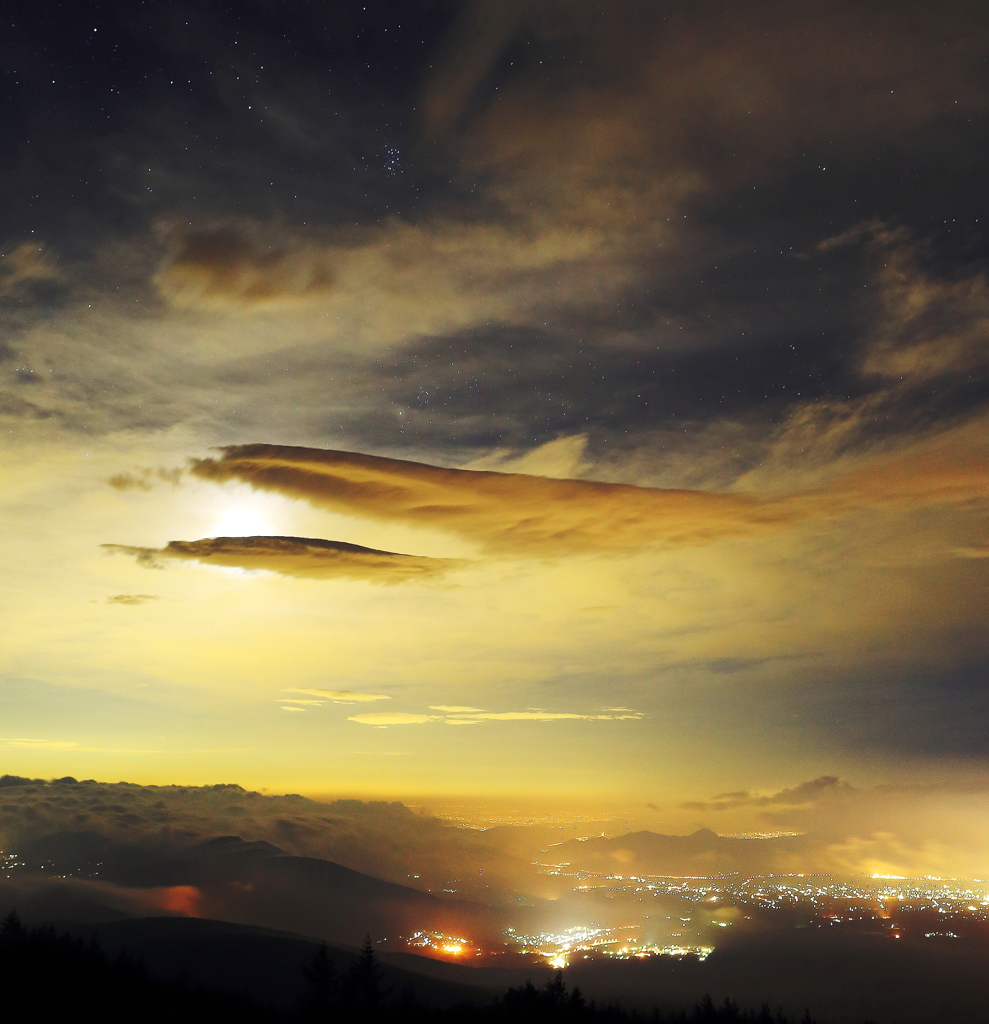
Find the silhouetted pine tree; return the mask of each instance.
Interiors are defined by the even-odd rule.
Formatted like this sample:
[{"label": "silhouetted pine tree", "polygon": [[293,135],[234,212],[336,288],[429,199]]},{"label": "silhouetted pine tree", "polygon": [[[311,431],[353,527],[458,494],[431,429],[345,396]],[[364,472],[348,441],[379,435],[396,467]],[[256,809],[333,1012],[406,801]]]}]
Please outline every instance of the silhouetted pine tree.
[{"label": "silhouetted pine tree", "polygon": [[0,927],[0,990],[3,994],[3,1020],[51,1021],[90,1017],[112,1021],[133,1020],[148,1024],[256,1024],[274,1024],[280,1017],[245,996],[177,983],[152,980],[141,962],[124,955],[112,962],[96,943],[57,934],[51,926],[26,930],[14,913]]},{"label": "silhouetted pine tree", "polygon": [[695,1021],[704,1023],[717,1021],[718,1017],[718,1012],[709,993],[706,993],[700,1002],[696,1005],[694,1016]]},{"label": "silhouetted pine tree", "polygon": [[301,1000],[303,1017],[305,1021],[320,1022],[330,1021],[337,1015],[338,985],[335,966],[329,955],[325,940],[315,952],[309,964],[302,970],[307,985]]},{"label": "silhouetted pine tree", "polygon": [[18,942],[24,938],[25,934],[25,930],[15,909],[12,909],[0,926],[0,943],[7,944],[12,944]]},{"label": "silhouetted pine tree", "polygon": [[358,1020],[369,1020],[377,1016],[377,1012],[386,994],[381,985],[381,970],[369,933],[358,956],[351,966],[342,986],[342,1004],[349,1017]]}]

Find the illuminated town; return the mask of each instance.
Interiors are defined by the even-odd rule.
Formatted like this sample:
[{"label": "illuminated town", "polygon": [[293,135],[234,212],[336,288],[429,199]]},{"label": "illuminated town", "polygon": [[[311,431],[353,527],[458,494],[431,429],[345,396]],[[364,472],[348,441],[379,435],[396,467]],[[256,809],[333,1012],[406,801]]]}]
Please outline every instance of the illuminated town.
[{"label": "illuminated town", "polygon": [[513,928],[505,931],[506,942],[522,954],[534,954],[556,969],[563,969],[579,956],[586,960],[595,954],[617,959],[642,959],[654,956],[693,957],[703,961],[715,948],[708,946],[673,944],[660,945],[638,941],[631,935],[618,936],[617,932],[631,932],[635,927],[613,928],[591,926],[570,928],[556,933],[519,934]]},{"label": "illuminated town", "polygon": [[[989,882],[977,879],[905,878],[884,876],[841,878],[825,875],[780,875],[753,877],[590,876],[584,873],[583,883],[571,890],[569,905],[576,917],[584,900],[604,900],[629,923],[588,923],[554,930],[524,931],[508,928],[503,932],[503,950],[484,950],[463,937],[421,931],[405,941],[415,951],[435,958],[491,957],[507,954],[562,970],[577,961],[603,957],[611,959],[641,959],[660,957],[706,959],[731,932],[768,920],[799,928],[842,928],[883,935],[893,939],[953,939],[977,935],[989,937]],[[653,899],[669,914],[643,913]]]},{"label": "illuminated town", "polygon": [[[545,964],[560,970],[577,961],[601,958],[633,960],[659,957],[704,960],[736,934],[765,925],[855,931],[902,940],[989,939],[989,880],[885,875],[851,877],[826,874],[679,876],[599,874],[573,869],[569,864],[540,864],[543,873],[566,881],[569,889],[551,906],[559,927],[533,927],[508,927],[484,940],[422,928],[401,940],[409,950],[432,958],[479,963],[494,957]],[[23,872],[41,872],[62,878],[99,876],[99,864],[71,869],[48,861],[35,863],[16,853],[0,852],[0,872],[8,878]]]},{"label": "illuminated town", "polygon": [[[933,912],[948,915],[965,915],[973,920],[989,921],[989,883],[979,879],[906,878],[883,876],[839,880],[827,875],[776,875],[761,877],[660,877],[608,876],[605,887],[626,893],[674,896],[690,902],[710,902],[741,907],[776,910],[809,909],[829,920],[859,920],[869,918],[888,918],[891,909],[903,914]],[[600,889],[601,885],[582,885],[573,891]],[[840,908],[840,916],[833,915]]]},{"label": "illuminated town", "polygon": [[484,954],[466,938],[448,935],[437,931],[417,931],[405,940],[408,946],[434,958],[463,958],[469,956],[480,956]]}]

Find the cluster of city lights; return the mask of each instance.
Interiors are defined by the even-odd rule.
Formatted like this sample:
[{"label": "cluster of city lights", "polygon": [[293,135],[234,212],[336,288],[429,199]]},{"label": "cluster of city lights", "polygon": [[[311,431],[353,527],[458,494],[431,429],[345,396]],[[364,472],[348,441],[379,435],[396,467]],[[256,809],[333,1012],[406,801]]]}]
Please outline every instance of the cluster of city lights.
[{"label": "cluster of city lights", "polygon": [[[806,913],[809,926],[828,927],[847,924],[888,929],[894,938],[900,938],[906,918],[912,915],[936,915],[941,923],[958,922],[989,923],[989,883],[980,879],[963,880],[934,877],[912,878],[879,874],[866,878],[839,879],[833,876],[800,874],[751,877],[596,876],[585,875],[584,883],[574,888],[575,893],[601,891],[635,897],[675,897],[683,901],[746,909]],[[924,937],[958,937],[952,930],[923,931]],[[713,926],[728,927],[728,922],[712,921]]]},{"label": "cluster of city lights", "polygon": [[412,948],[428,951],[430,955],[461,957],[468,955],[481,955],[466,938],[448,935],[437,931],[418,931],[406,939],[406,944]]},{"label": "cluster of city lights", "polygon": [[10,877],[9,871],[13,869],[25,867],[24,862],[20,860],[18,855],[13,853],[10,854],[0,851],[0,871],[8,872],[7,877]]},{"label": "cluster of city lights", "polygon": [[776,830],[774,831],[758,831],[731,833],[717,833],[724,838],[731,838],[751,840],[757,840],[800,837],[806,833],[792,831]]},{"label": "cluster of city lights", "polygon": [[905,884],[891,884],[892,879],[879,876],[867,879],[837,880],[830,877],[797,875],[747,878],[681,879],[620,879],[635,890],[675,896],[691,901],[714,901],[770,909],[793,909],[801,905],[820,910],[842,906],[848,913],[881,911],[893,905],[908,912],[928,910],[946,914],[963,913],[976,919],[989,920],[989,893],[985,885],[975,888],[958,880],[932,878],[895,880]]},{"label": "cluster of city lights", "polygon": [[628,935],[620,937],[615,932],[627,932],[634,929],[628,927],[617,929],[604,927],[580,926],[557,932],[543,932],[532,934],[521,934],[510,928],[503,933],[507,944],[515,947],[519,953],[538,956],[554,969],[564,969],[578,956],[587,959],[596,954],[615,959],[643,959],[656,956],[686,957],[690,956],[702,961],[713,952],[714,947],[682,944],[661,945],[640,942]]},{"label": "cluster of city lights", "polygon": [[83,877],[94,877],[100,874],[98,870],[86,870],[80,867],[73,868],[68,873],[56,871],[51,861],[29,865],[19,854],[13,853],[8,854],[0,849],[0,873],[6,873],[6,877],[10,877],[10,871],[24,869],[29,872],[34,871],[44,871],[47,876],[60,878]]}]

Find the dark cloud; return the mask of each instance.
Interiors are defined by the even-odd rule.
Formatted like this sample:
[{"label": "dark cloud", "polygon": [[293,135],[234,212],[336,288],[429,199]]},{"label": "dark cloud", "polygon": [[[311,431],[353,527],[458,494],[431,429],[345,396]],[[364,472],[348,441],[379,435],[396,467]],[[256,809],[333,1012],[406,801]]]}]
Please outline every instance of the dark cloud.
[{"label": "dark cloud", "polygon": [[[162,348],[108,361],[105,344],[50,352],[37,338],[11,353],[16,365],[57,370],[44,396],[4,401],[9,417],[49,416],[73,430],[158,429],[185,421],[210,422],[210,436],[234,441],[276,416],[285,440],[458,460],[506,446],[522,451],[580,430],[602,477],[727,484],[764,462],[779,433],[795,423],[814,448],[841,423],[844,450],[867,448],[878,439],[929,432],[987,407],[985,360],[971,343],[985,317],[979,133],[987,115],[979,61],[986,12],[963,0],[933,12],[923,3],[786,6],[773,0],[726,11],[711,4],[628,4],[603,16],[593,3],[479,3],[324,6],[164,5],[72,16],[82,47],[49,40],[44,17],[20,16],[5,47],[14,131],[7,151],[9,252],[60,251],[78,301],[163,314],[162,306],[219,316],[305,305],[307,323],[232,322],[206,364],[185,340],[163,332]],[[897,313],[926,294],[927,311],[900,327],[915,335],[939,318],[944,351],[923,374],[891,374],[915,347],[888,338]],[[900,251],[868,242],[814,249],[862,224],[886,224]],[[895,284],[907,251],[924,256],[906,286]],[[131,346],[135,323],[124,321],[109,332]]]},{"label": "dark cloud", "polygon": [[329,291],[333,284],[333,269],[327,258],[300,247],[292,239],[280,243],[277,238],[267,240],[246,236],[241,228],[230,226],[192,232],[176,228],[172,238],[173,251],[159,275],[159,286],[175,302],[182,304],[236,303],[249,305],[266,303],[286,298],[314,297]]},{"label": "dark cloud", "polygon": [[964,628],[959,623],[949,635],[952,649],[966,653],[960,665],[950,667],[936,663],[921,671],[910,665],[867,680],[855,674],[826,688],[810,686],[796,698],[792,708],[808,726],[825,738],[830,747],[853,751],[862,756],[917,763],[939,758],[954,764],[980,765],[989,754],[989,740],[983,727],[989,716],[989,694],[986,687],[989,670],[980,624],[974,620]]},{"label": "dark cloud", "polygon": [[133,473],[127,472],[118,473],[107,479],[109,485],[118,491],[137,490],[148,491],[152,490],[156,483],[167,482],[177,486],[181,479],[181,470],[172,470],[144,468]]},{"label": "dark cloud", "polygon": [[111,544],[102,545],[110,551],[133,555],[141,564],[160,568],[163,559],[182,559],[218,566],[267,571],[308,579],[353,578],[388,584],[395,584],[439,577],[466,565],[463,561],[400,554],[368,548],[353,544],[310,538],[258,536],[254,537],[224,537],[190,541],[171,541],[163,550]]}]

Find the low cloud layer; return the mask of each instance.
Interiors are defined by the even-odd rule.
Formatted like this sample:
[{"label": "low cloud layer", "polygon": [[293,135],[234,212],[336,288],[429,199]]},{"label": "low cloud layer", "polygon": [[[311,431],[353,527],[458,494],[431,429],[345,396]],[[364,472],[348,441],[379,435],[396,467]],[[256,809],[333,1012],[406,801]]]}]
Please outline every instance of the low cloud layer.
[{"label": "low cloud layer", "polygon": [[[322,858],[401,884],[440,890],[455,875],[477,875],[480,864],[497,884],[510,884],[508,878],[528,873],[525,867],[485,843],[483,833],[457,828],[395,802],[341,800],[322,802],[295,795],[268,796],[231,784],[200,786],[142,786],[123,782],[114,784],[68,778],[49,781],[7,775],[0,777],[0,849],[13,854],[29,843],[64,832],[96,834],[119,846],[168,855],[183,848],[215,837],[235,835],[247,841],[266,841],[291,854]],[[143,911],[164,907],[159,899]],[[410,877],[410,865],[415,865],[416,879]]]},{"label": "low cloud layer", "polygon": [[825,776],[773,792],[742,791],[721,794],[708,801],[685,803],[682,808],[699,813],[699,821],[722,833],[757,831],[802,835],[800,850],[789,857],[787,870],[849,873],[985,877],[985,852],[989,839],[986,823],[989,806],[989,791],[984,782],[937,784],[891,784],[863,787],[836,776]]},{"label": "low cloud layer", "polygon": [[806,809],[814,806],[817,801],[851,796],[857,792],[849,784],[835,776],[825,776],[772,794],[761,794],[743,791],[718,794],[709,801],[687,802],[681,805],[681,809],[703,811],[723,811],[741,808],[762,808],[771,807],[779,811],[789,809]]},{"label": "low cloud layer", "polygon": [[141,565],[161,567],[163,559],[189,560],[211,565],[248,570],[262,570],[305,579],[353,578],[388,585],[439,577],[466,564],[452,559],[438,559],[393,553],[346,543],[309,538],[256,536],[252,537],[224,537],[193,541],[171,541],[163,550],[111,544],[102,545],[110,551],[134,556]]}]

